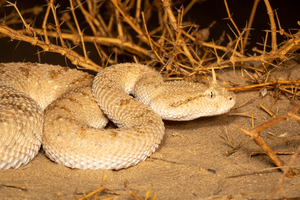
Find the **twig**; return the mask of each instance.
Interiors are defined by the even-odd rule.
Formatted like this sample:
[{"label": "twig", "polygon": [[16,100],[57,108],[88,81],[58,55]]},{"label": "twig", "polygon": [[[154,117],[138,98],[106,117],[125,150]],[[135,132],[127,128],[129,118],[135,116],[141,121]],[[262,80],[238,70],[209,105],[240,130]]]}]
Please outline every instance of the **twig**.
[{"label": "twig", "polygon": [[36,45],[42,48],[43,48],[44,51],[48,51],[58,53],[69,58],[72,63],[73,64],[77,66],[78,65],[84,68],[92,70],[97,72],[101,70],[102,68],[89,59],[90,60],[87,60],[75,52],[57,45],[51,44],[45,44],[45,42],[38,40],[35,36],[35,38],[28,36],[23,35],[12,29],[4,25],[0,25],[0,32],[7,35],[11,37],[12,40],[19,40],[23,41],[28,42],[35,46]]},{"label": "twig", "polygon": [[277,49],[277,39],[276,34],[277,34],[276,30],[277,30],[275,21],[273,11],[273,9],[272,9],[270,4],[268,0],[264,0],[264,2],[266,6],[268,15],[269,15],[269,19],[271,24],[271,28],[272,42],[272,51],[276,51]]},{"label": "twig", "polygon": [[120,7],[117,1],[115,0],[111,0],[111,1],[121,14],[126,22],[138,33],[142,40],[142,41],[147,43],[148,45],[148,41],[147,39],[144,35],[143,33],[138,26],[137,27],[131,19],[131,17],[124,13],[124,12]]},{"label": "twig", "polygon": [[247,44],[247,42],[249,35],[252,25],[254,17],[256,12],[257,6],[260,0],[255,0],[253,5],[251,13],[248,24],[246,33],[245,34],[244,40],[243,45],[244,43],[244,49],[246,48]]},{"label": "twig", "polygon": [[[146,49],[139,46],[133,43],[129,42],[124,42],[120,39],[119,38],[101,37],[87,36],[83,36],[83,40],[86,42],[95,42],[98,44],[104,45],[107,46],[117,46],[127,51],[142,57],[154,58],[156,56],[150,52]],[[69,40],[76,41],[76,36],[75,38],[74,34],[62,33],[62,37],[65,39]],[[56,37],[56,33],[52,32],[47,32],[47,35],[50,37]],[[40,29],[35,29],[37,34],[44,35],[43,31]]]},{"label": "twig", "polygon": [[[300,153],[300,145],[299,145],[296,151],[292,156],[287,166],[288,167],[284,169],[283,168],[284,172],[281,176],[279,180],[275,186],[271,194],[268,199],[271,200],[273,199],[277,192],[281,191],[282,190],[282,186],[284,179],[287,176],[291,176],[287,174],[290,173],[290,169],[293,164],[297,159],[297,158]],[[299,171],[298,174],[300,174]]]},{"label": "twig", "polygon": [[[275,165],[279,167],[284,166],[284,162],[281,160],[279,158],[276,154],[265,142],[260,136],[260,132],[271,126],[272,126],[280,122],[291,119],[295,120],[300,121],[300,117],[296,115],[296,113],[300,108],[300,103],[298,103],[292,110],[287,113],[280,116],[272,119],[261,125],[255,128],[250,131],[245,130],[237,126],[234,126],[238,129],[245,134],[249,136],[253,139],[255,143],[261,147],[271,159]],[[289,176],[293,176],[298,173],[299,173],[297,170],[291,169],[288,174]]]},{"label": "twig", "polygon": [[[73,6],[72,0],[69,0],[70,4],[70,9],[72,13],[77,29],[79,35],[81,39],[82,47],[84,54],[85,59],[88,60],[89,60],[88,56],[87,55],[84,41],[83,36],[83,34],[78,23],[77,18],[74,11],[75,11],[74,7]],[[61,38],[61,33],[60,36]],[[65,47],[64,45],[63,47]]]},{"label": "twig", "polygon": [[45,44],[50,44],[47,34],[47,25],[46,25],[48,18],[51,6],[53,6],[53,0],[50,0],[48,3],[47,9],[45,14],[42,26],[42,28],[44,32]]},{"label": "twig", "polygon": [[55,23],[56,31],[59,38],[62,46],[63,48],[67,48],[65,43],[61,35],[61,31],[59,22],[57,18],[56,8],[58,7],[54,6],[53,1],[51,4],[50,2],[50,7],[52,11]]}]

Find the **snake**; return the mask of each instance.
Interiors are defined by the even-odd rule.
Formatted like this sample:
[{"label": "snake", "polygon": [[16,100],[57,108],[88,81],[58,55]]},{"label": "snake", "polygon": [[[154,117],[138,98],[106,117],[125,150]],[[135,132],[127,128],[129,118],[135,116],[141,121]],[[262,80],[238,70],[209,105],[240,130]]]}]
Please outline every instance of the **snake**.
[{"label": "snake", "polygon": [[[220,115],[228,112],[234,106],[236,99],[234,93],[219,85],[213,70],[213,79],[209,81],[209,85],[184,81],[164,81],[160,73],[149,66],[137,63],[124,63],[112,65],[100,71],[95,77],[86,72],[57,65],[34,63],[12,63],[0,63],[0,169],[16,169],[30,162],[37,154],[42,146],[46,156],[56,163],[64,165],[70,168],[85,169],[110,169],[117,170],[127,168],[138,164],[155,152],[162,140],[165,133],[164,120],[183,121],[193,120],[200,117]],[[117,127],[104,129],[110,119]]]}]

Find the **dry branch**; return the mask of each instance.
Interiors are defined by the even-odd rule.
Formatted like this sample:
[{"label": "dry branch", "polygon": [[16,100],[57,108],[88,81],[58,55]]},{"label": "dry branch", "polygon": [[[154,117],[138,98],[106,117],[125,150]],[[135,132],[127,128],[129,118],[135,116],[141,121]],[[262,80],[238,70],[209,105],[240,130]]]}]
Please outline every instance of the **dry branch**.
[{"label": "dry branch", "polygon": [[87,60],[75,52],[70,49],[64,48],[60,46],[52,44],[46,44],[46,43],[42,41],[37,39],[37,37],[34,38],[29,36],[24,35],[4,25],[0,25],[0,32],[9,36],[13,40],[19,40],[24,41],[30,43],[35,46],[35,45],[41,47],[44,51],[48,51],[58,53],[69,58],[74,65],[78,66],[95,71],[100,71],[102,68],[89,59]]},{"label": "dry branch", "polygon": [[[300,103],[298,103],[292,110],[287,113],[275,118],[273,118],[265,123],[255,128],[250,131],[245,130],[237,126],[234,126],[238,129],[245,134],[251,137],[257,145],[261,147],[271,159],[274,164],[278,167],[281,167],[286,165],[284,163],[276,154],[265,142],[260,135],[260,132],[274,125],[283,121],[290,120],[296,120],[300,122],[300,116],[296,115],[297,112],[300,108]],[[287,171],[287,176],[292,177],[300,173],[299,172],[298,170],[291,168],[288,173]],[[283,172],[284,172],[284,168],[280,168]]]}]

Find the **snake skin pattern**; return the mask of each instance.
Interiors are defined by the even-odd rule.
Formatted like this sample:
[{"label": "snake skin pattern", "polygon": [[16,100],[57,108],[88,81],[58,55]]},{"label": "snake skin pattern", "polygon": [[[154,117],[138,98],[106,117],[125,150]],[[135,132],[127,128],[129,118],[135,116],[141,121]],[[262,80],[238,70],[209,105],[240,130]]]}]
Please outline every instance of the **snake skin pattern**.
[{"label": "snake skin pattern", "polygon": [[[165,130],[162,119],[181,121],[191,120],[200,117],[218,115],[228,112],[235,105],[235,97],[233,93],[226,90],[217,83],[215,76],[209,87],[196,83],[182,81],[164,82],[160,74],[147,66],[139,64],[128,63],[113,65],[99,72],[95,78],[87,73],[74,69],[46,64],[20,63],[1,63],[0,68],[0,169],[16,168],[26,164],[36,156],[42,144],[46,154],[51,160],[71,168],[88,169],[120,169],[129,167],[143,161],[155,151],[163,138]],[[102,129],[109,119],[119,127],[116,129]]]}]

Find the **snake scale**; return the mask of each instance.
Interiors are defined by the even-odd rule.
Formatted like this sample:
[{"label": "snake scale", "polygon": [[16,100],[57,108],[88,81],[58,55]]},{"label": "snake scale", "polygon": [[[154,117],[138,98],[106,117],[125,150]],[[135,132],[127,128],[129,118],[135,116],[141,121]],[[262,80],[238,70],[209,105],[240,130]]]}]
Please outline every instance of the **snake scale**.
[{"label": "snake scale", "polygon": [[[165,129],[162,119],[181,121],[191,120],[200,117],[218,115],[228,112],[235,105],[235,97],[233,93],[229,92],[218,84],[214,75],[209,87],[196,83],[182,81],[164,82],[160,74],[150,67],[140,64],[127,63],[114,65],[103,70],[95,77],[79,70],[54,65],[31,63],[1,63],[0,68],[0,169],[17,168],[26,164],[35,157],[42,145],[46,154],[51,160],[71,168],[86,169],[120,169],[130,167],[144,160],[157,149],[164,135]],[[116,129],[102,129],[109,120],[119,127]]]}]

